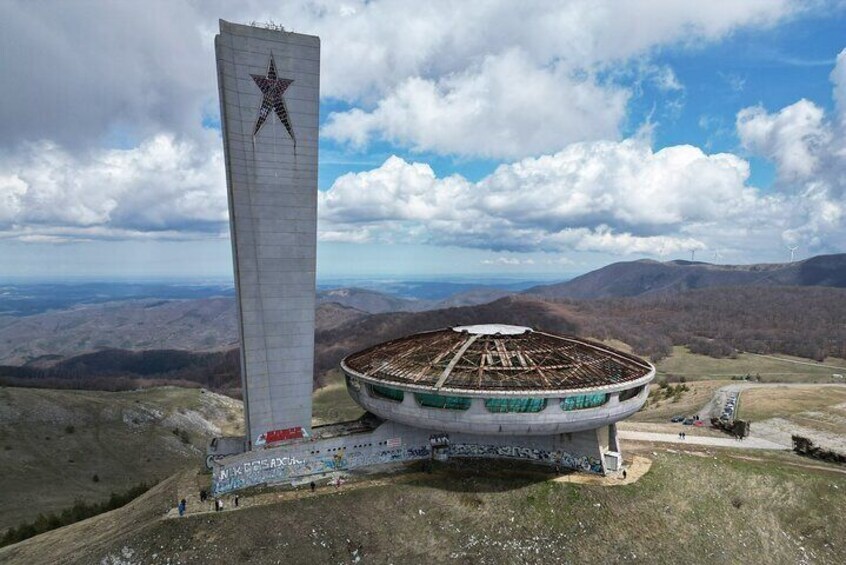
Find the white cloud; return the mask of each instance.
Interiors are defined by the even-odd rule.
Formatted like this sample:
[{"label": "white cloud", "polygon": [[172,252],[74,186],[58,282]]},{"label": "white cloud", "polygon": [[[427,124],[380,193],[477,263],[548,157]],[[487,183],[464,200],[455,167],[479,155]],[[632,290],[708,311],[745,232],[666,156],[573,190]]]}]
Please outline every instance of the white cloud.
[{"label": "white cloud", "polygon": [[49,142],[28,144],[15,153],[0,159],[0,236],[34,240],[39,237],[60,238],[142,238],[146,237],[187,238],[225,232],[227,215],[222,156],[217,135],[208,133],[203,143],[177,139],[164,135],[151,138],[136,148],[125,150],[100,150],[78,157]]},{"label": "white cloud", "polygon": [[392,157],[375,170],[341,176],[329,190],[319,195],[321,230],[331,232],[336,240],[346,232],[360,241],[364,233],[368,241],[414,241],[517,252],[577,250],[617,254],[638,253],[670,253],[708,247],[708,232],[740,219],[756,229],[784,209],[779,197],[769,197],[746,185],[750,169],[744,160],[729,154],[708,155],[691,146],[669,147],[656,152],[640,139],[617,142],[574,143],[555,155],[526,159],[498,167],[494,173],[476,183],[455,175],[439,179],[429,166]]},{"label": "white cloud", "polygon": [[342,177],[321,199],[324,241],[432,241],[496,249],[580,249],[625,250],[703,245],[707,238],[697,230],[715,220],[720,205],[744,210],[763,203],[758,192],[745,186],[747,163],[731,155],[707,155],[689,146],[655,152],[634,140],[566,144],[575,140],[617,139],[630,93],[614,70],[646,64],[657,87],[673,92],[681,87],[671,67],[652,65],[653,52],[667,45],[695,46],[720,39],[743,27],[770,27],[791,17],[801,8],[785,0],[716,1],[704,3],[526,2],[516,18],[513,2],[458,3],[434,1],[410,8],[403,1],[292,2],[282,5],[268,1],[197,3],[159,0],[151,5],[102,4],[94,18],[89,5],[74,3],[57,10],[41,3],[0,2],[0,73],[12,88],[0,89],[0,236],[34,240],[73,238],[194,238],[225,233],[226,204],[219,138],[200,127],[200,118],[216,106],[212,45],[218,17],[241,22],[272,19],[293,30],[322,35],[322,94],[349,102],[351,110],[333,115],[324,133],[355,146],[379,138],[429,152],[514,158],[549,153],[553,154],[504,166],[478,184],[457,176],[438,179],[429,167],[393,159],[373,171]]},{"label": "white cloud", "polygon": [[[647,3],[575,2],[523,4],[516,18],[511,3],[453,4],[428,3],[409,22],[400,3],[372,3],[347,12],[339,35],[324,35],[325,93],[355,103],[352,109],[333,113],[322,131],[324,136],[362,150],[370,141],[383,140],[419,151],[496,158],[514,158],[557,151],[568,142],[618,138],[631,91],[610,80],[599,81],[598,73],[630,64],[648,70],[648,78],[662,91],[684,90],[671,67],[652,65],[644,61],[656,47],[677,43],[690,45],[719,39],[741,26],[769,26],[793,14],[799,8],[786,2]],[[392,22],[377,31],[376,21]],[[332,67],[343,61],[343,73]],[[428,21],[435,14],[438,23]],[[313,22],[319,27],[329,22]]]},{"label": "white cloud", "polygon": [[771,114],[761,107],[746,108],[739,112],[737,118],[738,135],[747,149],[772,161],[776,166],[778,174],[776,188],[790,198],[790,220],[782,235],[784,242],[794,245],[802,245],[812,250],[841,250],[846,243],[846,140],[846,49],[838,55],[835,67],[830,76],[834,87],[835,113],[834,119],[829,119],[821,107],[804,99]]},{"label": "white cloud", "polygon": [[324,67],[326,78],[323,85],[328,96],[354,101],[391,91],[410,77],[437,77],[464,71],[486,55],[501,55],[516,47],[523,49],[532,65],[538,69],[560,60],[567,68],[585,68],[625,61],[648,53],[656,47],[674,43],[689,45],[718,40],[743,26],[766,27],[782,21],[803,8],[784,0],[737,2],[726,0],[703,3],[658,2],[640,3],[622,3],[605,0],[589,2],[575,0],[552,3],[539,1],[524,2],[516,12],[512,2],[459,3],[442,0],[419,4],[410,12],[407,3],[400,1],[362,2],[326,3],[315,9],[313,5],[296,5],[288,8],[284,18],[273,18],[301,31],[311,29],[323,36]]},{"label": "white cloud", "polygon": [[625,112],[628,95],[624,89],[597,83],[593,76],[577,77],[563,67],[535,68],[521,50],[513,50],[499,57],[487,56],[477,68],[431,80],[416,77],[405,80],[383,98],[371,113],[358,109],[331,114],[322,131],[323,136],[361,148],[374,138],[409,147],[417,151],[470,155],[493,158],[510,158],[539,153],[584,139],[616,138]]},{"label": "white cloud", "polygon": [[804,99],[782,109],[775,114],[769,114],[760,106],[745,108],[737,114],[737,129],[743,146],[754,153],[762,155],[776,162],[780,175],[786,178],[806,178],[814,173],[819,161],[819,154],[830,141],[831,134],[824,122],[824,111],[812,102]]},{"label": "white cloud", "polygon": [[[616,137],[626,93],[613,84],[598,84],[596,72],[646,56],[660,46],[715,41],[740,28],[769,26],[787,19],[801,9],[786,0],[624,3],[605,1],[525,2],[516,11],[513,2],[460,3],[436,0],[409,7],[407,1],[304,1],[283,3],[261,0],[235,3],[156,0],[143,3],[103,3],[94,13],[86,3],[67,3],[60,11],[47,4],[20,1],[0,2],[0,76],[13,87],[0,90],[0,144],[49,139],[71,149],[147,138],[166,131],[199,136],[202,112],[217,108],[212,37],[219,17],[241,22],[272,19],[293,30],[322,35],[322,96],[345,100],[354,106],[348,119],[372,116],[367,124],[373,138],[393,139],[442,153],[492,154],[491,146],[477,153],[443,135],[444,120],[426,120],[436,109],[453,118],[469,108],[475,114],[459,121],[452,137],[475,134],[482,123],[508,146],[504,156],[517,156],[517,141],[530,125],[542,125],[556,107],[565,115],[548,123],[519,156],[560,149],[562,141]],[[669,89],[678,87],[672,69],[666,68],[657,80]],[[591,123],[587,114],[608,100],[608,115]],[[349,127],[335,132],[339,139],[356,141]],[[408,110],[409,116],[390,115],[392,109]],[[546,99],[534,104],[533,91]]]},{"label": "white cloud", "polygon": [[516,257],[509,257],[502,256],[492,259],[484,259],[479,262],[484,265],[505,266],[517,266],[534,265],[535,263],[534,259],[528,258],[523,259]]},{"label": "white cloud", "polygon": [[843,49],[837,56],[835,67],[830,76],[831,81],[834,85],[833,95],[842,126],[846,127],[846,49]]}]

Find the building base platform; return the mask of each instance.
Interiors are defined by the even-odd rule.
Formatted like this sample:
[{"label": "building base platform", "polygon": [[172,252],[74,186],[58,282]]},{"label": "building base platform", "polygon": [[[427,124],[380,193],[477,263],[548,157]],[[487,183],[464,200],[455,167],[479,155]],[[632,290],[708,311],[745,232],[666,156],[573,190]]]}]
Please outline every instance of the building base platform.
[{"label": "building base platform", "polygon": [[315,428],[311,437],[238,454],[210,454],[207,459],[213,474],[212,491],[215,496],[254,486],[298,483],[339,471],[351,471],[370,466],[426,460],[447,460],[454,457],[463,457],[519,460],[601,474],[618,470],[621,460],[615,425],[584,431],[546,436],[482,435],[433,431],[377,419],[369,413],[359,420]]}]

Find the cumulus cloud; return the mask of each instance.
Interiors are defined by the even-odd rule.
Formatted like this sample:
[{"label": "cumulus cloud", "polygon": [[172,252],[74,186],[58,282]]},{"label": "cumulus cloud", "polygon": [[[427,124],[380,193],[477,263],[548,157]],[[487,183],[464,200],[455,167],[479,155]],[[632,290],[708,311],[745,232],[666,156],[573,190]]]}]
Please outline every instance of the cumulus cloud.
[{"label": "cumulus cloud", "polygon": [[742,143],[747,150],[771,160],[776,166],[778,176],[775,188],[790,197],[791,204],[789,225],[782,234],[785,242],[814,249],[841,249],[846,240],[846,154],[846,48],[837,57],[835,68],[831,74],[835,104],[835,116],[831,120],[820,106],[804,99],[772,113],[759,106],[743,109],[737,114],[737,131]]},{"label": "cumulus cloud", "polygon": [[737,114],[737,128],[742,144],[746,149],[771,159],[777,164],[779,174],[786,178],[805,178],[814,173],[818,165],[821,153],[830,140],[831,133],[824,121],[824,111],[812,102],[803,99],[771,115],[761,106],[746,108]]},{"label": "cumulus cloud", "polygon": [[199,132],[203,104],[216,95],[211,38],[202,35],[197,27],[186,23],[196,20],[195,6],[181,2],[137,3],[125,2],[109,3],[75,2],[63,4],[61,8],[41,3],[9,1],[0,3],[0,70],[4,86],[0,91],[0,149],[20,141],[51,140],[75,152],[113,140],[142,139],[165,131],[191,133]]},{"label": "cumulus cloud", "polygon": [[618,254],[672,252],[706,248],[708,239],[692,235],[700,227],[701,233],[741,218],[747,226],[759,227],[783,210],[779,196],[769,197],[746,185],[749,174],[748,162],[729,154],[709,155],[692,146],[677,146],[655,151],[643,140],[632,139],[619,142],[604,141],[573,144],[553,155],[525,159],[499,167],[490,175],[475,183],[457,175],[439,179],[428,165],[392,157],[375,170],[341,176],[319,199],[321,228],[338,237],[346,232],[359,241],[416,241],[514,252],[578,250]]},{"label": "cumulus cloud", "polygon": [[[555,151],[568,142],[618,138],[631,91],[609,79],[599,81],[598,74],[630,63],[650,70],[649,77],[661,91],[684,90],[671,67],[643,64],[651,49],[674,43],[692,44],[715,40],[744,25],[770,26],[792,14],[797,7],[781,2],[679,4],[675,3],[623,4],[600,2],[529,3],[521,6],[520,18],[515,18],[510,3],[446,5],[428,2],[411,23],[393,3],[378,3],[347,10],[337,46],[329,33],[323,47],[328,62],[325,85],[328,94],[357,104],[353,109],[332,113],[321,134],[359,150],[372,141],[383,140],[419,151],[493,158],[513,158]],[[382,19],[393,22],[387,43],[403,45],[398,51],[360,44],[366,36],[358,27]],[[343,84],[334,83],[333,61],[346,61],[363,58],[343,75]],[[437,24],[432,26],[429,17],[437,13]],[[371,72],[378,74],[377,80],[368,79]],[[337,47],[339,59],[332,58]]]},{"label": "cumulus cloud", "polygon": [[[159,0],[143,4],[75,2],[57,10],[47,4],[18,1],[0,2],[0,72],[9,88],[0,89],[0,235],[35,241],[69,238],[205,237],[225,231],[226,208],[219,140],[200,125],[203,116],[217,111],[212,39],[219,16],[233,21],[274,20],[293,30],[322,35],[322,95],[347,102],[351,109],[333,114],[323,133],[355,147],[376,139],[437,153],[515,158],[550,153],[547,157],[517,161],[476,184],[458,176],[437,178],[427,166],[393,159],[373,171],[343,177],[320,199],[324,241],[430,241],[493,249],[587,249],[624,251],[660,247],[670,249],[705,245],[700,229],[717,220],[719,203],[747,211],[751,203],[766,209],[758,192],[744,185],[749,170],[744,160],[681,146],[657,152],[636,141],[617,141],[631,91],[613,70],[630,65],[654,70],[650,80],[667,92],[683,89],[671,68],[650,65],[651,54],[665,45],[695,46],[720,39],[743,27],[769,27],[792,17],[801,7],[785,0],[716,1],[704,3],[526,2],[516,18],[513,3],[504,0],[480,3],[426,2],[411,10],[402,1],[290,2],[283,5],[268,0],[198,3]],[[566,146],[572,141],[606,139]],[[660,190],[662,182],[678,191]]]},{"label": "cumulus cloud", "polygon": [[[522,131],[517,120],[539,125],[550,113],[549,104],[530,104],[531,94],[518,92],[516,84],[504,89],[502,73],[511,73],[523,90],[549,92],[553,83],[574,97],[568,119],[553,121],[547,129],[564,129],[560,134],[541,132],[549,144],[531,143],[529,149],[558,150],[561,140],[592,139],[605,135],[620,119],[620,87],[596,82],[595,71],[647,55],[661,45],[715,41],[739,28],[769,26],[791,17],[800,8],[785,0],[722,1],[705,3],[653,2],[648,3],[584,2],[529,2],[521,4],[518,18],[512,2],[457,3],[437,0],[413,6],[404,1],[305,1],[280,3],[269,0],[197,2],[158,0],[141,3],[67,2],[60,11],[44,3],[11,0],[0,4],[0,74],[9,88],[0,89],[0,148],[25,141],[53,140],[73,152],[96,145],[135,142],[165,132],[199,135],[203,113],[217,113],[212,37],[219,17],[239,22],[275,20],[296,31],[320,34],[323,48],[321,86],[324,97],[345,100],[354,106],[350,120],[361,114],[372,117],[367,128],[373,137],[402,140],[416,147],[434,147],[439,153],[468,149],[448,144],[441,148],[443,123],[421,122],[425,112],[413,95],[421,85],[429,90],[423,94],[440,108],[456,112],[466,108],[467,97],[482,87],[504,91],[476,109],[478,117],[462,121],[467,131],[454,131],[455,136],[471,133],[481,122],[498,123],[504,128],[497,134],[511,144],[508,155],[514,155],[513,141]],[[602,101],[611,101],[610,115],[591,127],[584,114],[596,107],[582,98],[595,94]],[[408,106],[411,118],[388,116],[390,106]],[[510,108],[514,95],[519,108],[510,110],[513,121],[506,123],[497,117]],[[415,124],[428,130],[419,139],[409,135]],[[337,131],[338,139],[350,139],[349,128]],[[549,103],[561,102],[557,95]]]},{"label": "cumulus cloud", "polygon": [[846,49],[844,49],[837,55],[835,67],[830,76],[830,78],[834,86],[833,96],[841,124],[846,128]]},{"label": "cumulus cloud", "polygon": [[416,150],[497,158],[511,158],[540,153],[579,140],[617,137],[620,124],[625,115],[628,93],[620,88],[599,84],[593,76],[576,77],[560,66],[537,68],[530,64],[525,52],[514,50],[500,57],[487,56],[479,67],[433,80],[416,77],[407,79],[386,95],[370,113],[359,109],[331,114],[322,131],[323,136],[361,148],[374,138]]},{"label": "cumulus cloud", "polygon": [[13,154],[0,157],[0,237],[16,237],[30,241],[67,238],[187,238],[225,233],[227,214],[222,155],[216,134],[207,134],[204,144],[161,134],[149,139],[136,148],[98,150],[78,158],[50,141],[28,144]]}]

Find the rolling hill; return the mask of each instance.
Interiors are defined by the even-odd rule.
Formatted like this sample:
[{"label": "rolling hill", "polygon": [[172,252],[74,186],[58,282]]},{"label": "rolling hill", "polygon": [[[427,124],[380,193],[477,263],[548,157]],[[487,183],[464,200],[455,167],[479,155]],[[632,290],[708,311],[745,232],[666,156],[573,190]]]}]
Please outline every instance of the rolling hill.
[{"label": "rolling hill", "polygon": [[335,303],[350,308],[369,313],[399,312],[408,311],[418,311],[431,307],[432,302],[424,300],[413,300],[396,296],[389,294],[367,289],[355,288],[337,288],[317,292],[317,304]]},{"label": "rolling hill", "polygon": [[[167,300],[149,299],[80,306],[69,310],[47,312],[25,317],[0,317],[0,365],[51,366],[68,357],[111,349],[121,349],[131,351],[158,350],[181,350],[193,352],[215,352],[228,350],[238,346],[238,338],[234,298],[204,298],[193,300]],[[335,303],[319,304],[316,313],[316,325],[318,329],[328,329],[368,315],[368,313]]]},{"label": "rolling hill", "polygon": [[115,393],[101,392],[0,387],[0,508],[0,530],[26,520],[33,520],[39,513],[58,511],[71,506],[77,499],[90,503],[108,499],[110,492],[121,492],[138,483],[159,480],[181,469],[198,468],[203,462],[206,445],[212,436],[238,433],[243,427],[242,404],[238,401],[206,390],[169,387]]},{"label": "rolling hill", "polygon": [[549,298],[591,299],[610,297],[625,297],[649,294],[667,294],[712,287],[779,286],[817,286],[846,287],[846,254],[818,256],[793,263],[776,264],[724,265],[679,260],[666,262],[647,260],[614,263],[563,283],[539,286],[523,291],[527,294]]},{"label": "rolling hill", "polygon": [[233,501],[226,498],[226,512],[207,512],[179,518],[165,517],[179,498],[181,485],[198,480],[185,473],[166,480],[122,508],[0,549],[0,561],[17,564],[44,563],[451,563],[472,564],[517,563],[530,564],[573,563],[844,563],[846,547],[840,542],[846,523],[842,509],[846,501],[846,477],[829,466],[802,467],[797,455],[783,454],[749,456],[737,451],[680,450],[645,444],[640,452],[653,460],[651,470],[634,484],[610,486],[564,482],[530,468],[479,462],[457,462],[438,466],[432,474],[410,471],[360,478],[339,488],[322,485],[313,495],[306,489],[242,493],[239,510],[231,510]]}]

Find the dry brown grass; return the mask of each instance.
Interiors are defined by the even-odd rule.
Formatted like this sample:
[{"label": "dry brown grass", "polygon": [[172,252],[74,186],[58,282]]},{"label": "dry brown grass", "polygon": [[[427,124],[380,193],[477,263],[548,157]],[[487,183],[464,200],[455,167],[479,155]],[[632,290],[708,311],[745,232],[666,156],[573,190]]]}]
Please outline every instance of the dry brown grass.
[{"label": "dry brown grass", "polygon": [[[658,362],[656,366],[659,375],[684,377],[689,381],[694,380],[729,379],[748,375],[760,375],[764,382],[787,382],[796,383],[809,382],[820,383],[831,382],[833,374],[846,372],[846,359],[827,358],[823,364],[817,364],[813,360],[784,355],[772,356],[762,356],[745,353],[739,353],[736,359],[726,358],[715,358],[691,353],[685,346],[674,346],[672,355]],[[844,367],[840,369],[832,367]]]},{"label": "dry brown grass", "polygon": [[846,387],[768,387],[764,388],[753,388],[742,392],[739,411],[742,418],[758,421],[779,417],[786,418],[796,416],[801,417],[804,412],[826,412],[839,409],[835,406],[846,403]]},{"label": "dry brown grass", "polygon": [[690,390],[682,393],[677,402],[673,399],[655,400],[659,389],[658,385],[651,385],[649,401],[646,407],[632,417],[629,421],[638,422],[667,423],[674,415],[682,415],[687,416],[697,414],[700,410],[711,398],[717,389],[728,384],[726,381],[698,381],[685,383]]}]

